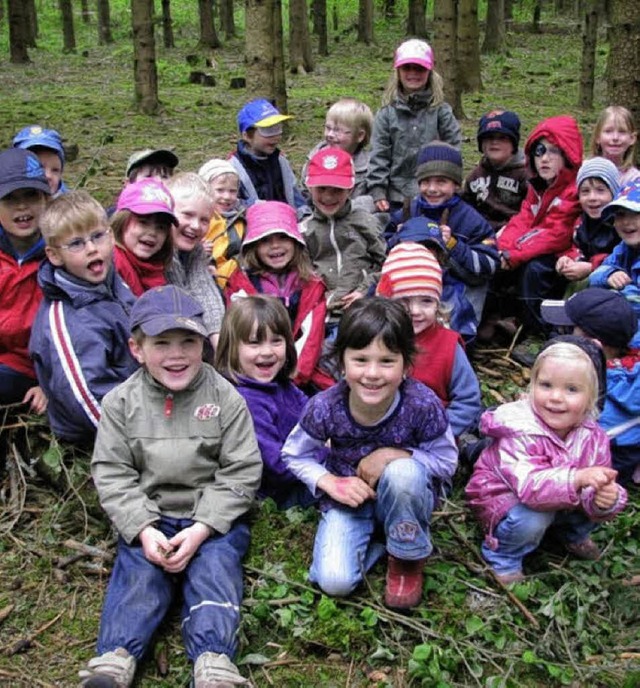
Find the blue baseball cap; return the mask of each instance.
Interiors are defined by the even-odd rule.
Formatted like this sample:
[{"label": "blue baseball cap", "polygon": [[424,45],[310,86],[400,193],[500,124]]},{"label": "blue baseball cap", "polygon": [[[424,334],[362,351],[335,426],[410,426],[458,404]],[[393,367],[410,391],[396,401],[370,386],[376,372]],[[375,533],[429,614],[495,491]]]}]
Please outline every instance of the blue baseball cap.
[{"label": "blue baseball cap", "polygon": [[31,151],[16,148],[12,148],[0,152],[0,199],[19,189],[34,189],[50,195],[51,190],[43,168],[37,156]]},{"label": "blue baseball cap", "polygon": [[256,99],[246,104],[239,112],[237,116],[237,122],[240,133],[244,133],[248,129],[254,127],[267,128],[282,122],[294,118],[289,115],[283,115],[272,103],[265,99]]},{"label": "blue baseball cap", "polygon": [[135,303],[130,314],[130,331],[139,327],[146,336],[157,336],[170,330],[187,330],[207,338],[207,333],[202,320],[203,308],[190,294],[180,288],[173,285],[166,285],[151,289],[143,293]]},{"label": "blue baseball cap", "polygon": [[65,160],[65,155],[61,137],[59,133],[52,129],[46,129],[38,125],[31,125],[24,128],[16,134],[13,140],[13,146],[17,148],[26,149],[32,149],[36,147],[41,147],[53,150],[59,157],[64,166]]},{"label": "blue baseball cap", "polygon": [[640,213],[640,178],[632,181],[621,189],[612,201],[604,207],[602,213],[603,217],[608,217],[615,213],[616,209],[628,210],[635,213]]},{"label": "blue baseball cap", "polygon": [[415,242],[431,250],[436,256],[442,266],[447,262],[448,254],[439,225],[423,216],[418,216],[409,219],[404,222],[400,228],[388,241],[390,248],[402,242]]}]

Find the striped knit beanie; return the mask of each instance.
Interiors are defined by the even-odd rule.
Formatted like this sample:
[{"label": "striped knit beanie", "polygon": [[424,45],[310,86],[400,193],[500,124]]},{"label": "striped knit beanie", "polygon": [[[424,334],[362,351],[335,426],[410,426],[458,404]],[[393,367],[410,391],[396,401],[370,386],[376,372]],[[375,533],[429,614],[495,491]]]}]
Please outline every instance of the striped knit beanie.
[{"label": "striped knit beanie", "polygon": [[419,244],[411,242],[404,242],[395,246],[389,253],[382,267],[381,276],[376,292],[378,295],[393,298],[400,298],[416,296],[431,296],[439,302],[442,294],[442,269],[437,259],[430,250]]},{"label": "striped knit beanie", "polygon": [[462,184],[463,170],[463,164],[461,152],[453,146],[445,142],[439,141],[433,141],[419,150],[416,162],[416,179],[419,183],[424,179],[431,176],[441,176],[452,180],[459,185]]},{"label": "striped knit beanie", "polygon": [[594,157],[585,161],[579,169],[576,179],[578,190],[583,181],[589,178],[595,178],[604,182],[611,192],[614,198],[619,189],[619,171],[613,162],[603,157]]}]

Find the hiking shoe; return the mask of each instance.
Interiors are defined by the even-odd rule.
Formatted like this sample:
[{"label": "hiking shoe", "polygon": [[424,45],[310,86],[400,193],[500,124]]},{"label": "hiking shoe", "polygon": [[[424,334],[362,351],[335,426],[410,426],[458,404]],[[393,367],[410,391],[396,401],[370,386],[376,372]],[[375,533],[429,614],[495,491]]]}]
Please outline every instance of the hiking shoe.
[{"label": "hiking shoe", "polygon": [[508,573],[499,574],[494,571],[494,574],[497,580],[504,585],[509,585],[509,584],[522,582],[526,579],[522,571],[516,571]]},{"label": "hiking shoe", "polygon": [[136,659],[121,647],[93,658],[89,661],[86,668],[79,671],[79,676],[82,680],[81,684],[82,688],[128,688],[132,684],[136,666]]},{"label": "hiking shoe", "polygon": [[565,549],[571,554],[581,559],[595,561],[599,560],[601,556],[600,550],[596,544],[590,537],[580,543],[564,543]]},{"label": "hiking shoe", "polygon": [[398,559],[389,554],[385,592],[385,606],[394,609],[409,609],[418,605],[421,599],[423,590],[423,569],[426,558],[411,561]]},{"label": "hiking shoe", "polygon": [[233,688],[236,686],[247,686],[251,685],[248,680],[241,676],[237,668],[227,655],[210,652],[206,652],[199,655],[194,665],[194,677],[193,684],[194,688]]}]

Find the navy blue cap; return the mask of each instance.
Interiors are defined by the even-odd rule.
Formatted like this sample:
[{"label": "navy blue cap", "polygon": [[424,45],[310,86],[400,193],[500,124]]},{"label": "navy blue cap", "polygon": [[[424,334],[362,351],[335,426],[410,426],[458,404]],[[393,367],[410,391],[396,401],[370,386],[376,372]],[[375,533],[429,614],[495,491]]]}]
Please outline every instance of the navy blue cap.
[{"label": "navy blue cap", "polygon": [[441,265],[445,264],[448,256],[448,252],[445,245],[440,228],[437,223],[423,216],[417,216],[409,219],[403,223],[401,227],[389,240],[389,249],[401,242],[414,242],[420,244],[433,251]]},{"label": "navy blue cap", "polygon": [[493,134],[503,134],[510,138],[513,144],[514,153],[518,149],[520,138],[520,120],[516,113],[511,111],[495,110],[485,114],[480,118],[478,127],[477,138],[478,148],[482,153],[482,139],[487,136]]},{"label": "navy blue cap", "polygon": [[182,289],[173,285],[166,285],[151,289],[143,293],[133,306],[130,315],[130,331],[139,327],[146,336],[157,336],[170,330],[189,330],[206,338],[207,333],[202,320],[203,309],[199,302]]},{"label": "navy blue cap", "polygon": [[51,190],[45,175],[45,171],[36,155],[30,151],[17,148],[5,149],[0,154],[0,199],[19,189],[34,189],[50,195]]},{"label": "navy blue cap", "polygon": [[31,125],[24,128],[16,134],[13,140],[13,146],[22,149],[32,149],[38,147],[48,148],[56,152],[64,166],[65,160],[65,153],[60,134],[56,131],[52,129],[46,129],[38,125]]}]

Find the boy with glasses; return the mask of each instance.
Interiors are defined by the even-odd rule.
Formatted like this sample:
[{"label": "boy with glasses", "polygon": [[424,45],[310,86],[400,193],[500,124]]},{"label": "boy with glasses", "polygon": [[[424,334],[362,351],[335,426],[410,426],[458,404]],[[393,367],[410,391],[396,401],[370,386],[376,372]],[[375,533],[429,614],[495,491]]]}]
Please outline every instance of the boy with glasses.
[{"label": "boy with glasses", "polygon": [[29,348],[34,361],[38,379],[49,400],[48,413],[51,427],[56,437],[82,445],[92,445],[101,412],[101,402],[104,395],[134,372],[138,367],[129,350],[128,314],[136,299],[113,268],[113,239],[103,207],[85,191],[73,191],[59,197],[53,201],[41,219],[41,228],[46,244],[46,259],[40,266],[37,279],[45,295],[34,321]]}]

